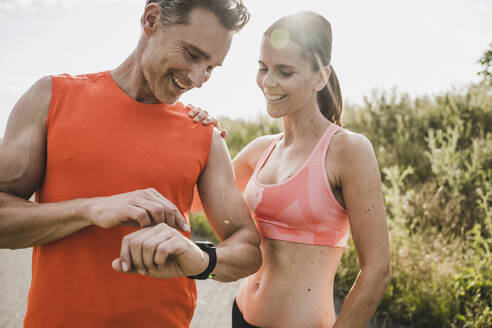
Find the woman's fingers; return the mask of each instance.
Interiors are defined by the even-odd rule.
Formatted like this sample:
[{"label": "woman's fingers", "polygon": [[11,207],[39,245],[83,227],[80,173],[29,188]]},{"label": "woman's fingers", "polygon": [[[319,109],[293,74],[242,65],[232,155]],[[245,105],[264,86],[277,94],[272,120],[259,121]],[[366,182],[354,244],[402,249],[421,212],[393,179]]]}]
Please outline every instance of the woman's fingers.
[{"label": "woman's fingers", "polygon": [[190,117],[193,118],[194,122],[199,123],[197,122],[202,122],[202,124],[207,126],[209,125],[214,125],[218,130],[219,128],[221,137],[225,139],[227,136],[227,131],[224,129],[220,128],[218,120],[214,117],[209,115],[208,111],[203,110],[199,107],[196,107],[192,105],[187,105],[186,107],[190,109],[189,114]]},{"label": "woman's fingers", "polygon": [[200,112],[194,117],[194,121],[198,123],[199,122],[200,122],[204,123],[204,119],[205,121],[208,117],[209,119],[209,115],[207,111],[203,110],[200,109]]}]

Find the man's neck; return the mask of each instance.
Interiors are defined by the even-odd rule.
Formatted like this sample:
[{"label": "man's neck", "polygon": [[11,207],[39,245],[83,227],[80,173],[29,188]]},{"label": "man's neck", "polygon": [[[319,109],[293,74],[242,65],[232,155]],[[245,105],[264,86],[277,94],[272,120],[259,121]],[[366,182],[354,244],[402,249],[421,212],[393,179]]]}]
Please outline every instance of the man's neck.
[{"label": "man's neck", "polygon": [[153,94],[150,90],[144,76],[139,63],[137,50],[135,50],[122,64],[115,69],[111,71],[111,76],[119,87],[123,91],[131,98],[139,102],[147,104],[155,104],[160,102]]}]

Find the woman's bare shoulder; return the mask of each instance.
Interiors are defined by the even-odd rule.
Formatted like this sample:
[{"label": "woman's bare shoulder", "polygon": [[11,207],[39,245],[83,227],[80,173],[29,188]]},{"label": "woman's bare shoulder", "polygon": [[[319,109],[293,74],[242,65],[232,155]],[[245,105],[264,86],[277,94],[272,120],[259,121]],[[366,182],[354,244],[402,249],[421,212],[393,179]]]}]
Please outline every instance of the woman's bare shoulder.
[{"label": "woman's bare shoulder", "polygon": [[264,151],[274,140],[280,136],[280,134],[277,134],[273,135],[267,135],[261,136],[251,141],[246,147],[257,151]]},{"label": "woman's bare shoulder", "polygon": [[261,136],[251,141],[246,147],[242,149],[234,159],[234,161],[242,161],[247,162],[249,167],[255,167],[256,163],[261,155],[276,138],[278,138],[279,134],[274,135],[269,135]]},{"label": "woman's bare shoulder", "polygon": [[338,132],[333,136],[332,143],[331,147],[337,147],[342,149],[349,150],[355,147],[357,151],[361,149],[359,147],[372,149],[372,146],[368,138],[363,135],[349,130],[344,128],[340,128]]},{"label": "woman's bare shoulder", "polygon": [[361,134],[353,132],[343,128],[341,128],[333,137],[330,146],[330,152],[338,168],[344,168],[353,167],[354,164],[366,162],[368,164],[375,159],[374,151],[371,143],[368,138]]}]

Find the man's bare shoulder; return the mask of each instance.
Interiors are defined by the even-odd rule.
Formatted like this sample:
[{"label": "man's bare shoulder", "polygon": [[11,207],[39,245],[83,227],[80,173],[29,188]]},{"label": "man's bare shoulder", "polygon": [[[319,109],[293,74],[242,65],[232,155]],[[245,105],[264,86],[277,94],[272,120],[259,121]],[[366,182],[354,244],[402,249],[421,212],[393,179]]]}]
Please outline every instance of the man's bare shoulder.
[{"label": "man's bare shoulder", "polygon": [[19,118],[34,119],[38,122],[44,123],[48,114],[51,99],[52,89],[52,80],[51,76],[45,76],[36,81],[26,93],[20,98],[13,111],[13,116],[18,112],[21,114]]},{"label": "man's bare shoulder", "polygon": [[45,77],[40,79],[22,96],[14,107],[8,121],[4,138],[0,142],[0,191],[4,191],[28,199],[39,186],[41,182],[44,170],[45,162],[45,147],[46,137],[45,124],[48,113],[51,96],[51,86],[52,82],[50,77]]},{"label": "man's bare shoulder", "polygon": [[10,115],[7,125],[5,136],[7,140],[11,139],[29,127],[35,125],[44,129],[44,125],[48,114],[51,100],[52,80],[50,76],[45,76],[36,81],[20,98],[15,105]]},{"label": "man's bare shoulder", "polygon": [[52,85],[52,77],[50,76],[44,76],[37,80],[28,91],[28,92],[32,92],[32,95],[36,97],[40,97],[49,98],[51,97]]}]

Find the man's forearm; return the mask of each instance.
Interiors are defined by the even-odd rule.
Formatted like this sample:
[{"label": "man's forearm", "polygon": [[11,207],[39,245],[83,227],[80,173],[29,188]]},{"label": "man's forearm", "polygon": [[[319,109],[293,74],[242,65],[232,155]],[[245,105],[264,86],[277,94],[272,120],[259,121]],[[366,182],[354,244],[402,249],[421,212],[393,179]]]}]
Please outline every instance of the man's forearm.
[{"label": "man's forearm", "polygon": [[261,264],[261,252],[259,248],[260,240],[257,232],[255,226],[246,226],[238,229],[222,242],[217,245],[217,265],[214,271],[215,276],[214,279],[219,281],[226,282],[234,281],[252,274],[260,268]]},{"label": "man's forearm", "polygon": [[390,270],[385,268],[378,269],[373,269],[361,270],[352,288],[346,298],[342,307],[341,311],[333,328],[337,328],[348,327],[353,328],[360,327],[362,328],[367,326],[371,319],[379,304],[390,281]]},{"label": "man's forearm", "polygon": [[30,247],[48,243],[70,235],[89,225],[91,223],[83,217],[84,200],[73,200],[56,203],[42,204],[37,204],[4,192],[0,192],[0,248],[5,248],[14,249]]}]

